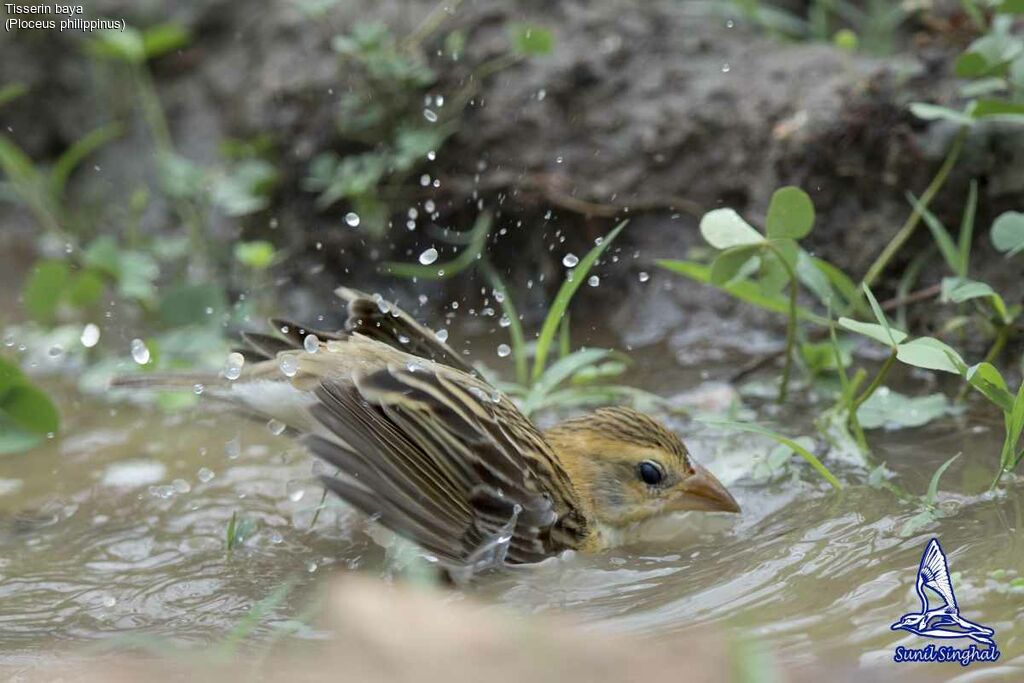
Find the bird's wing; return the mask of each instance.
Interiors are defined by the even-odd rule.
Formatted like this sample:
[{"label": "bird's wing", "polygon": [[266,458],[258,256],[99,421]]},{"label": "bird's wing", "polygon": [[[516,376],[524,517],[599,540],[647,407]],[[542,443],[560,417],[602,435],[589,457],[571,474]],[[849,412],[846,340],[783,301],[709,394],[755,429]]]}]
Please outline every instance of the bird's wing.
[{"label": "bird's wing", "polygon": [[933,538],[927,546],[923,554],[919,570],[919,575],[925,586],[934,590],[941,596],[947,605],[956,609],[957,605],[953,591],[946,558],[937,540]]},{"label": "bird's wing", "polygon": [[310,412],[330,436],[309,433],[305,439],[312,452],[339,468],[339,477],[325,477],[325,484],[340,496],[396,532],[406,535],[443,561],[460,565],[473,564],[484,549],[495,548],[499,557],[513,563],[535,562],[563,549],[575,547],[587,531],[575,492],[564,470],[536,428],[507,399],[476,378],[430,364],[414,365],[389,364],[386,368],[356,378],[352,383],[326,380],[313,392],[317,400]]},{"label": "bird's wing", "polygon": [[394,304],[377,295],[372,295],[353,289],[342,287],[335,290],[335,294],[346,302],[348,307],[347,332],[360,334],[385,343],[399,350],[455,368],[479,378],[478,372],[452,348],[437,338],[436,334],[421,324]]}]

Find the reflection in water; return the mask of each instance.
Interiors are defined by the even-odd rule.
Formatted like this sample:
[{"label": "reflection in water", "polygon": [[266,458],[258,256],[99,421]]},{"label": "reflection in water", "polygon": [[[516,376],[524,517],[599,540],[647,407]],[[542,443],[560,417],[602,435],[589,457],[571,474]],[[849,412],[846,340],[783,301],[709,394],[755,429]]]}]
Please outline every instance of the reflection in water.
[{"label": "reflection in water", "polygon": [[[273,436],[264,426],[209,409],[171,416],[134,408],[115,409],[65,391],[66,436],[32,453],[0,460],[0,647],[9,657],[129,632],[157,636],[188,644],[208,644],[224,637],[257,603],[288,580],[297,586],[256,631],[257,640],[292,627],[325,573],[342,567],[382,572],[386,553],[366,535],[363,522],[331,499],[311,529],[320,494],[312,459],[286,438]],[[947,496],[956,513],[909,537],[899,535],[904,523],[918,511],[885,492],[857,485],[835,494],[800,465],[765,483],[751,479],[756,456],[771,449],[753,436],[717,433],[682,421],[677,424],[694,455],[728,482],[745,510],[741,518],[692,515],[652,530],[659,540],[593,557],[570,555],[488,578],[473,590],[489,598],[529,610],[568,610],[598,629],[656,634],[697,628],[708,622],[744,627],[772,644],[784,662],[825,661],[869,664],[889,661],[896,644],[913,645],[913,635],[892,633],[888,624],[914,606],[913,583],[923,546],[937,534],[949,554],[963,613],[994,628],[1001,652],[1000,670],[1024,672],[1024,630],[1018,622],[1024,597],[1009,584],[1024,567],[1024,549],[1015,539],[1023,518],[1024,486],[1011,483],[1001,495]],[[872,435],[892,468],[920,474],[906,485],[919,492],[936,466],[960,450],[965,454],[947,474],[944,490],[974,491],[975,468],[991,472],[995,462],[972,454],[998,452],[998,432],[964,431],[952,417],[949,423],[911,432]],[[241,547],[226,553],[226,525],[235,512],[253,527]],[[799,415],[786,423],[793,434],[803,429]]]}]

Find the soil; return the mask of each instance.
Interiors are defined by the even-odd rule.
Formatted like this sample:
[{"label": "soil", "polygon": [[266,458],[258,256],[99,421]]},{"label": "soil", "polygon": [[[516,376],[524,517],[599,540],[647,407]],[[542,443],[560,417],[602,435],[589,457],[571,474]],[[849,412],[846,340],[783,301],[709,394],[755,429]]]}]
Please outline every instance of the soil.
[{"label": "soil", "polygon": [[[949,125],[918,122],[906,109],[914,99],[956,104],[956,84],[947,75],[957,46],[933,40],[910,53],[882,59],[846,53],[824,44],[781,42],[740,21],[728,22],[719,2],[558,2],[464,1],[445,24],[467,34],[466,58],[458,63],[432,61],[441,74],[439,92],[460,86],[474,66],[507,49],[507,22],[526,21],[549,27],[556,37],[552,55],[527,59],[484,79],[459,128],[427,170],[441,182],[435,196],[444,226],[468,227],[481,205],[499,212],[490,257],[517,282],[558,283],[565,252],[582,253],[619,220],[633,219],[618,245],[625,266],[609,263],[601,272],[603,282],[638,286],[637,272],[654,270],[654,258],[683,256],[700,242],[696,224],[704,210],[729,205],[757,223],[777,186],[796,183],[813,195],[818,221],[807,246],[859,277],[909,213],[905,192],[923,191],[955,132]],[[424,0],[322,3],[327,11],[314,20],[297,3],[204,1],[183,6],[104,0],[93,3],[93,15],[124,17],[133,26],[175,20],[192,34],[188,47],[155,60],[152,69],[181,154],[200,163],[215,163],[219,141],[271,132],[278,141],[283,178],[270,209],[240,224],[223,218],[211,228],[227,238],[266,236],[304,256],[293,259],[295,282],[325,291],[337,281],[377,283],[375,261],[418,254],[432,239],[422,231],[396,230],[380,244],[343,225],[344,205],[321,213],[301,184],[311,159],[321,151],[345,149],[335,126],[338,99],[352,83],[329,42],[358,21],[381,21],[406,36],[438,5]],[[5,81],[25,81],[33,92],[0,110],[0,122],[35,159],[49,159],[104,120],[127,111],[126,94],[97,74],[76,34],[19,34],[0,45]],[[946,224],[956,226],[970,177],[981,185],[976,272],[1020,301],[1024,280],[988,247],[987,229],[993,216],[1014,205],[1024,187],[1024,136],[1011,127],[979,126],[968,139],[963,158],[933,207]],[[79,172],[72,186],[78,200],[97,204],[154,175],[145,127],[138,123],[96,157],[97,173]],[[167,207],[156,201],[144,217],[147,230],[174,230]],[[681,284],[675,295],[697,309],[728,304]],[[32,230],[27,217],[5,204],[0,220],[24,232]],[[925,229],[893,265],[891,273],[928,241]],[[622,287],[601,287],[605,300],[621,296]],[[521,291],[541,300],[544,286]],[[120,209],[108,205],[99,214],[115,217]],[[408,190],[422,193],[416,172]]]}]

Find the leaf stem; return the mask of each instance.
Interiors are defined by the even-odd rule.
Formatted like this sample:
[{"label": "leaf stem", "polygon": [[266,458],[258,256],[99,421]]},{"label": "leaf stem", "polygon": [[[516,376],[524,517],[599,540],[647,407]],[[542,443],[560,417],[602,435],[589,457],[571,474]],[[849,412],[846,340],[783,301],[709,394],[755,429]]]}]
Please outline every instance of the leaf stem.
[{"label": "leaf stem", "polygon": [[787,400],[788,386],[791,376],[797,329],[797,305],[798,281],[796,273],[784,256],[781,250],[770,242],[766,242],[768,248],[772,250],[784,267],[789,277],[790,285],[788,308],[787,331],[784,366],[779,388],[778,403],[782,404]]},{"label": "leaf stem", "polygon": [[913,234],[922,217],[922,211],[926,209],[934,197],[942,188],[961,153],[969,130],[968,126],[963,126],[956,135],[942,164],[911,213],[903,225],[870,267],[862,282],[870,287],[884,270],[891,260]]},{"label": "leaf stem", "polygon": [[892,352],[882,365],[878,372],[864,392],[854,401],[851,410],[851,414],[855,415],[862,404],[868,400],[871,396],[883,383],[888,372],[895,361],[897,356],[895,347]]}]

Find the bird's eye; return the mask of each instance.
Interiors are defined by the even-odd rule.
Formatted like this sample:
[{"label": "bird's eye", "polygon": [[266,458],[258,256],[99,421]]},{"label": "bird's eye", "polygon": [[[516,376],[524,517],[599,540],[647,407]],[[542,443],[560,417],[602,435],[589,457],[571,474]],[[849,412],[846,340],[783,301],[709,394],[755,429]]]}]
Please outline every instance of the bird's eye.
[{"label": "bird's eye", "polygon": [[652,461],[642,461],[637,468],[637,473],[640,479],[648,485],[655,486],[661,483],[664,477],[664,473],[660,465]]}]

